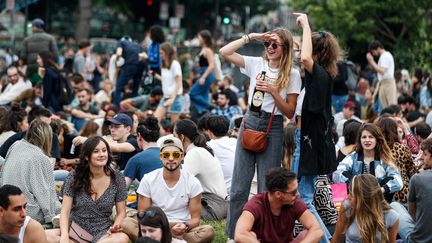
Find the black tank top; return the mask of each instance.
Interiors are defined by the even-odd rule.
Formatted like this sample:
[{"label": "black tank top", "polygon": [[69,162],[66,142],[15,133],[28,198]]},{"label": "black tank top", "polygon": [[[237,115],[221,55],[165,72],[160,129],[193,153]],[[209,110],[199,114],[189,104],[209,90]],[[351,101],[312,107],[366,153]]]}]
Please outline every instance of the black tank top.
[{"label": "black tank top", "polygon": [[207,58],[203,55],[200,55],[199,58],[199,66],[202,67],[208,67],[209,65]]}]

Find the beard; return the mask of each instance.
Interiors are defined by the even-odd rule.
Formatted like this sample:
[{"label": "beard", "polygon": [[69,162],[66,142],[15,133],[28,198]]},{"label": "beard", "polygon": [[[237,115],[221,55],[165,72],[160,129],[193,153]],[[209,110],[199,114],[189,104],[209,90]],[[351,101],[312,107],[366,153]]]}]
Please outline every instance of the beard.
[{"label": "beard", "polygon": [[175,171],[180,167],[181,163],[180,163],[176,165],[165,165],[165,164],[163,165],[165,169],[166,169],[171,172],[174,172]]}]

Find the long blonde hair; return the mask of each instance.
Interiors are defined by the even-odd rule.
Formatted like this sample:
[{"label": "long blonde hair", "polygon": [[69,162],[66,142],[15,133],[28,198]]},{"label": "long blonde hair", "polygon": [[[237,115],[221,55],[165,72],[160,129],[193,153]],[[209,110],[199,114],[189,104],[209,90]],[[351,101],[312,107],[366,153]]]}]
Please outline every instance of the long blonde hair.
[{"label": "long blonde hair", "polygon": [[385,200],[379,184],[377,178],[369,174],[362,174],[353,177],[350,186],[350,196],[355,199],[352,207],[351,214],[348,219],[349,223],[345,225],[344,233],[352,223],[356,221],[361,240],[363,242],[376,242],[376,235],[377,229],[381,234],[381,242],[383,243],[387,242],[389,238],[384,215],[387,211],[391,209],[390,205]]},{"label": "long blonde hair", "polygon": [[[283,52],[280,59],[279,72],[278,76],[275,82],[275,84],[278,88],[279,91],[288,86],[290,79],[290,75],[293,64],[293,56],[292,52],[293,48],[293,38],[291,33],[288,29],[282,28],[276,28],[269,33],[276,33],[281,40],[282,44]],[[263,57],[267,60],[267,57]]]}]

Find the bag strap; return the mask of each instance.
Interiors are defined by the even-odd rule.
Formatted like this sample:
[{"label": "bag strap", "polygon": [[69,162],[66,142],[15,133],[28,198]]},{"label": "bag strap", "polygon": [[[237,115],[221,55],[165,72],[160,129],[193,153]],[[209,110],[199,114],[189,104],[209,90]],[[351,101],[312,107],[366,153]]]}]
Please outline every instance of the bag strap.
[{"label": "bag strap", "polygon": [[[275,109],[276,107],[276,103],[273,108],[269,123],[266,130],[266,134],[267,136],[270,130],[271,125],[273,121]],[[247,118],[246,114],[245,114],[243,119],[242,122],[242,126],[243,130],[245,129],[244,126],[246,118]]]}]

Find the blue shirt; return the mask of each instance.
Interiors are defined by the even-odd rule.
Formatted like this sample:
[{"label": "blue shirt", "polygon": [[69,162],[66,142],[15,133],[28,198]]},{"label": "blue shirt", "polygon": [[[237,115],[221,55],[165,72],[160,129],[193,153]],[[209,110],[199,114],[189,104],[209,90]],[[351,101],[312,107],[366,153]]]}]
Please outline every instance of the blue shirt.
[{"label": "blue shirt", "polygon": [[140,181],[144,175],[154,170],[162,167],[163,165],[160,159],[160,147],[151,147],[137,154],[130,158],[123,173],[125,177],[129,177],[132,180],[137,179]]},{"label": "blue shirt", "polygon": [[220,115],[224,116],[229,122],[234,116],[242,116],[243,114],[242,110],[241,110],[240,106],[236,105],[232,105],[225,108],[223,108],[217,107],[211,110],[211,113],[215,115]]},{"label": "blue shirt", "polygon": [[124,40],[118,43],[117,47],[119,47],[123,49],[122,56],[125,60],[125,65],[136,64],[134,65],[140,64],[144,64],[143,62],[139,61],[139,53],[141,53],[143,51],[141,46],[137,43]]}]

